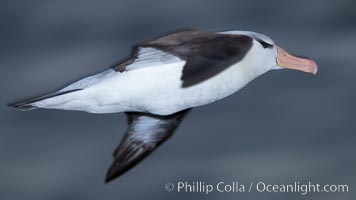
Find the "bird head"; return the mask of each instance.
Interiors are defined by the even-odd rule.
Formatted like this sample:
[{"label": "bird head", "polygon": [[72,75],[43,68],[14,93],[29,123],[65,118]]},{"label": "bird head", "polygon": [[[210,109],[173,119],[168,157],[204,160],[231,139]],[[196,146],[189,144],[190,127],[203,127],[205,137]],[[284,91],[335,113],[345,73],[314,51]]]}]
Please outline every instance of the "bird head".
[{"label": "bird head", "polygon": [[228,34],[245,35],[253,38],[253,45],[250,54],[256,54],[256,58],[257,57],[262,57],[257,55],[264,55],[260,62],[260,66],[263,65],[266,71],[273,69],[290,69],[297,70],[309,73],[316,74],[318,69],[316,62],[308,58],[300,56],[292,55],[294,54],[289,53],[281,47],[276,44],[271,38],[265,35],[249,31],[229,31],[221,33]]}]

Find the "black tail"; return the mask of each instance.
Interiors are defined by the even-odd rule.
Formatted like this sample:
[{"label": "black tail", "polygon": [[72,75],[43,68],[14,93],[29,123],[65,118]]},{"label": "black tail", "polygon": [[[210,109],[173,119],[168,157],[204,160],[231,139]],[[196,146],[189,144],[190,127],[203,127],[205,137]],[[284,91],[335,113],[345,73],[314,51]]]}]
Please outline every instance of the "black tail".
[{"label": "black tail", "polygon": [[66,91],[53,93],[46,95],[38,97],[30,98],[25,100],[12,103],[6,104],[10,107],[12,107],[21,110],[25,111],[26,110],[31,110],[36,108],[36,106],[32,105],[33,103],[54,97],[62,95],[73,92],[81,90],[82,89],[73,89],[75,90],[70,90]]}]

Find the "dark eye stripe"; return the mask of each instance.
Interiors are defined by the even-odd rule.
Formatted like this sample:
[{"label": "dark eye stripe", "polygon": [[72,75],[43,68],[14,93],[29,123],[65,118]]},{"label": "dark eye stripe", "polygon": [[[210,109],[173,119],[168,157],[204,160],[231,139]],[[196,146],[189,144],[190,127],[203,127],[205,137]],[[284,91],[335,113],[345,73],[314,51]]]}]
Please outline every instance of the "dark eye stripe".
[{"label": "dark eye stripe", "polygon": [[258,39],[255,40],[258,41],[263,47],[264,48],[271,48],[274,46],[271,44],[267,43],[262,40]]}]

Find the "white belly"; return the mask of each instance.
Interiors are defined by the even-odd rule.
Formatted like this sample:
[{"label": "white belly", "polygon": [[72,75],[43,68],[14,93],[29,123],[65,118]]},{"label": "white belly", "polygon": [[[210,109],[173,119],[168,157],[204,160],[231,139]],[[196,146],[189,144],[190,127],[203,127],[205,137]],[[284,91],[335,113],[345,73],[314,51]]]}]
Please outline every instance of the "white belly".
[{"label": "white belly", "polygon": [[[246,75],[244,68],[237,65],[231,67],[217,75],[201,83],[185,88],[181,87],[182,82],[180,79],[184,62],[180,62],[157,67],[150,67],[133,70],[121,73],[118,72],[114,75],[94,85],[89,87],[82,91],[83,95],[86,99],[85,106],[81,106],[84,111],[96,113],[109,113],[133,111],[154,113],[152,114],[166,115],[174,113],[184,109],[204,105],[218,100],[230,95],[245,86],[252,78]],[[76,103],[83,105],[83,102]]]}]

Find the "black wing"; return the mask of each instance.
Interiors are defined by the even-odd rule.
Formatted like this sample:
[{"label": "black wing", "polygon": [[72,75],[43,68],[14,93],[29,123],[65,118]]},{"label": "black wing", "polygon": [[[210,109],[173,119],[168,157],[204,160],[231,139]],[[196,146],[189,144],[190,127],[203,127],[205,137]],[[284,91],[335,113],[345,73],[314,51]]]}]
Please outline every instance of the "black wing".
[{"label": "black wing", "polygon": [[240,36],[220,35],[208,40],[204,43],[193,53],[187,57],[186,63],[183,69],[183,73],[181,79],[183,82],[183,87],[188,87],[206,80],[218,74],[232,65],[240,61],[245,55],[250,48],[252,44],[252,39],[247,36]]},{"label": "black wing", "polygon": [[113,154],[114,159],[112,164],[107,173],[106,180],[104,181],[109,182],[127,171],[144,159],[148,155],[152,152],[162,143],[171,136],[179,124],[182,119],[186,114],[189,110],[184,110],[174,114],[166,116],[162,116],[144,113],[134,112],[130,112],[126,113],[127,115],[129,125],[124,137],[119,145]]},{"label": "black wing", "polygon": [[[126,71],[137,67],[129,67],[141,60],[152,63],[152,65],[167,62],[175,62],[181,60],[187,61],[186,62],[183,69],[181,80],[183,81],[182,87],[188,87],[206,80],[218,74],[232,65],[240,61],[246,54],[252,45],[253,38],[243,35],[236,35],[213,33],[196,30],[189,30],[187,31],[179,31],[139,45],[135,47],[131,56],[127,61],[113,67],[115,71]],[[138,67],[143,67],[148,65],[138,65]],[[152,55],[144,52],[153,52]]]}]

